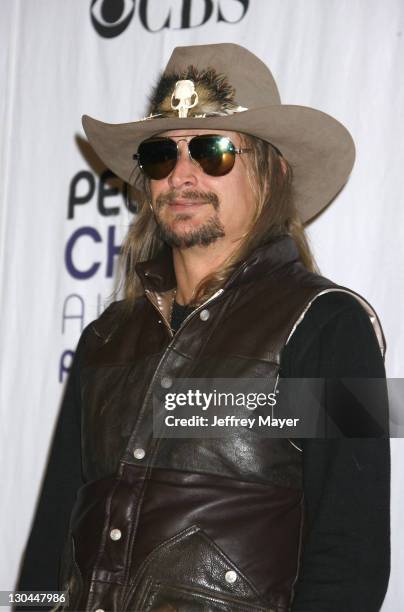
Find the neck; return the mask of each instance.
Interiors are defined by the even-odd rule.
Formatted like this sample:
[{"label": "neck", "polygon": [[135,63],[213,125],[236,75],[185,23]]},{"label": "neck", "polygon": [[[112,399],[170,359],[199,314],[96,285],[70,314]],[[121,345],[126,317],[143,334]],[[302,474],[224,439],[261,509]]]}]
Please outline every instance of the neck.
[{"label": "neck", "polygon": [[177,282],[176,299],[177,303],[184,305],[189,303],[193,300],[195,293],[197,287],[204,278],[220,269],[232,251],[224,248],[217,242],[206,247],[199,246],[183,249],[173,248],[173,262],[175,274]]}]

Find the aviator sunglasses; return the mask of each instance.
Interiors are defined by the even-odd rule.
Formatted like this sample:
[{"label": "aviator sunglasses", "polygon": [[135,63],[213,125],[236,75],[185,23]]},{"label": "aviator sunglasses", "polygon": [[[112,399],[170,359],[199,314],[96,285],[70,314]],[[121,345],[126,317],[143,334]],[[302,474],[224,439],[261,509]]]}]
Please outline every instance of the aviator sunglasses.
[{"label": "aviator sunglasses", "polygon": [[[187,144],[190,159],[198,164],[206,174],[217,177],[227,175],[232,169],[235,162],[235,155],[251,151],[249,148],[237,148],[228,137],[215,134],[194,135]],[[154,180],[160,180],[166,178],[174,169],[180,154],[177,144],[185,139],[175,141],[167,137],[153,137],[144,141],[139,145],[137,153],[133,155],[133,159],[137,160],[139,166],[146,176]]]}]

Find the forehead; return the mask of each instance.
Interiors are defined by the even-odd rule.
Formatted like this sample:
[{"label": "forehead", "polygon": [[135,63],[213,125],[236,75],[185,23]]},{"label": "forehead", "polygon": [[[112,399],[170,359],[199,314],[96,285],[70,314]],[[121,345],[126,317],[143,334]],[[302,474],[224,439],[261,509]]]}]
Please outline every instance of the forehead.
[{"label": "forehead", "polygon": [[174,140],[181,139],[185,137],[191,137],[199,135],[210,134],[218,134],[230,138],[235,145],[240,141],[240,135],[236,132],[229,131],[216,129],[188,129],[180,130],[176,130],[170,130],[163,132],[159,133],[158,136],[168,137]]}]

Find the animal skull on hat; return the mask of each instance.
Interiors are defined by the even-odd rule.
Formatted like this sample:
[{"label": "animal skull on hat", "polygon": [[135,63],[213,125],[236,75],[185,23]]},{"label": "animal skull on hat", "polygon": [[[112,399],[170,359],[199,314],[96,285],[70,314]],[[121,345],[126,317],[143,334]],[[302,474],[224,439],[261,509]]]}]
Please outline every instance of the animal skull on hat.
[{"label": "animal skull on hat", "polygon": [[171,108],[178,111],[178,115],[181,119],[187,117],[189,109],[195,107],[199,100],[193,80],[184,79],[176,82],[174,90],[171,97]]}]

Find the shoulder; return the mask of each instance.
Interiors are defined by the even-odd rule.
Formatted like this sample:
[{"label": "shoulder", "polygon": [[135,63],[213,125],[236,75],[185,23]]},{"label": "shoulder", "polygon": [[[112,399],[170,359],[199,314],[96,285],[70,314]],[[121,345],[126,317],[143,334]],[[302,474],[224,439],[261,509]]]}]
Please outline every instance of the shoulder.
[{"label": "shoulder", "polygon": [[[346,290],[337,289],[316,296],[302,316],[282,353],[282,370],[289,376],[320,376],[384,376],[383,360],[379,340],[382,340],[382,333],[376,314],[370,305],[361,297]],[[376,329],[380,330],[381,338],[377,338],[370,316],[375,320]]]},{"label": "shoulder", "polygon": [[143,298],[138,298],[134,303],[127,300],[121,300],[112,302],[99,317],[88,324],[82,332],[76,347],[73,363],[72,370],[78,370],[87,363],[87,358],[90,353],[97,350],[108,342],[129,318],[135,314],[138,309],[142,307]]},{"label": "shoulder", "polygon": [[106,341],[112,332],[121,322],[125,316],[125,313],[130,309],[128,302],[125,300],[120,300],[111,303],[98,318],[89,325],[90,330],[99,338]]},{"label": "shoulder", "polygon": [[89,337],[94,336],[100,341],[104,343],[109,341],[113,334],[129,319],[135,315],[138,311],[144,307],[145,297],[141,296],[133,302],[126,299],[112,302],[97,319],[89,324],[83,333]]},{"label": "shoulder", "polygon": [[337,289],[318,294],[313,300],[304,316],[300,330],[307,330],[312,325],[322,328],[331,322],[342,317],[347,318],[356,318],[370,324],[369,316],[358,299],[353,293],[342,290]]}]

